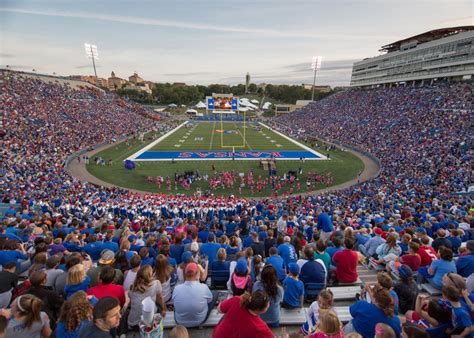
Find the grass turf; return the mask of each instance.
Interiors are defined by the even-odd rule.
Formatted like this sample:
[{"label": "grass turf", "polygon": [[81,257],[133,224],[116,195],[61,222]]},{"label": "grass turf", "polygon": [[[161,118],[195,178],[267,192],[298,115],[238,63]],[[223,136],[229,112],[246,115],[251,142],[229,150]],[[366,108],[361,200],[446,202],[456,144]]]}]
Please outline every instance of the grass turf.
[{"label": "grass turf", "polygon": [[301,147],[288,140],[265,127],[253,123],[206,122],[202,123],[191,123],[187,126],[182,127],[154,146],[150,151],[220,151],[225,150],[229,151],[234,148],[236,151],[243,150],[254,150],[258,151],[267,150],[303,150]]},{"label": "grass turf", "polygon": [[[260,168],[258,160],[254,161],[178,161],[174,163],[170,161],[138,162],[135,170],[125,170],[122,161],[160,136],[153,133],[148,133],[144,141],[132,140],[116,144],[96,155],[108,160],[112,160],[112,166],[102,166],[96,165],[92,158],[86,169],[93,175],[104,181],[123,187],[145,191],[167,193],[166,184],[162,184],[161,189],[153,182],[148,182],[146,178],[160,176],[174,178],[175,173],[181,174],[185,171],[198,169],[201,175],[208,175],[213,178],[212,164],[218,172],[233,170],[247,174],[253,168],[255,178],[268,176],[268,172]],[[308,172],[316,172],[322,174],[331,173],[333,180],[332,185],[337,185],[355,178],[363,169],[363,162],[351,153],[337,149],[329,152],[331,160],[313,161],[307,161],[303,162],[296,160],[277,161],[277,173],[280,177],[285,172],[302,168],[303,174],[298,176],[301,188],[298,192],[295,187],[288,186],[278,191],[279,195],[292,189],[292,193],[301,193],[326,188],[325,184],[314,184],[307,188],[306,181]],[[269,185],[259,193],[255,190],[252,195],[251,189],[242,188],[242,195],[239,194],[237,183],[234,188],[213,190],[214,195],[231,195],[249,197],[264,197],[273,194]],[[207,181],[194,181],[189,190],[185,190],[178,184],[176,190],[174,184],[170,193],[194,193],[198,187],[204,192],[210,187]],[[326,156],[327,152],[323,148],[313,148]],[[266,143],[259,143],[255,142],[255,146],[267,147]],[[180,148],[181,151],[198,149],[203,150],[210,150],[201,148],[187,149]],[[190,144],[194,147],[194,140],[191,140]],[[213,123],[208,124],[213,129]],[[292,146],[300,148],[291,142]],[[202,135],[203,138],[211,135]],[[235,133],[228,136],[236,136]],[[290,142],[286,140],[288,147]]]}]

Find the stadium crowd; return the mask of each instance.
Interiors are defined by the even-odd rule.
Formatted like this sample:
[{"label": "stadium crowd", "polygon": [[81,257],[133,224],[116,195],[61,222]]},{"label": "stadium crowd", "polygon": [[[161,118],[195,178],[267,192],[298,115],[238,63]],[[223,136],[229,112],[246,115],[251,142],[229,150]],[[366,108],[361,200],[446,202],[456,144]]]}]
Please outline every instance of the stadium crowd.
[{"label": "stadium crowd", "polygon": [[[310,302],[308,320],[297,333],[313,337],[428,337],[440,332],[455,337],[473,337],[474,265],[473,199],[466,193],[470,183],[472,88],[469,84],[442,84],[434,86],[344,91],[309,105],[288,117],[281,117],[272,122],[275,128],[303,140],[316,136],[367,151],[381,160],[381,171],[378,177],[341,191],[254,201],[235,197],[138,194],[119,189],[107,189],[80,182],[67,173],[64,164],[67,157],[79,150],[128,135],[151,130],[167,131],[167,121],[150,120],[142,107],[111,95],[88,89],[76,90],[2,72],[0,97],[3,119],[0,133],[2,148],[2,201],[10,205],[21,204],[21,211],[7,211],[0,229],[0,333],[10,337],[107,337],[139,329],[142,301],[149,296],[154,300],[161,316],[173,314],[177,326],[169,336],[187,337],[186,328],[202,326],[215,306],[225,315],[214,330],[213,337],[274,337],[271,329],[280,325],[281,308],[298,309]],[[334,310],[332,293],[326,286],[359,282],[358,264],[368,264],[381,271],[375,285],[366,285],[349,309],[352,319],[344,327]],[[417,286],[426,282],[442,294],[437,299],[419,292]],[[216,288],[228,289],[229,299],[218,299]],[[316,299],[311,292],[316,285],[322,287]],[[387,271],[400,278],[395,284]]]}]

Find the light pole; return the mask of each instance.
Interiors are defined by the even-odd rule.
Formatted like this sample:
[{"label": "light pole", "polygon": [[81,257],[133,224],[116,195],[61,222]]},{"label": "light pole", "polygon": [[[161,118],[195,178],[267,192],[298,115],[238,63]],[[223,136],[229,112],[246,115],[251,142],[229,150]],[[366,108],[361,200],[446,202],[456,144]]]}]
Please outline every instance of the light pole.
[{"label": "light pole", "polygon": [[94,72],[96,79],[96,84],[99,88],[99,81],[97,75],[95,63],[95,59],[98,59],[98,50],[96,45],[85,43],[84,45],[85,47],[86,57],[92,59],[93,69],[94,67]]},{"label": "light pole", "polygon": [[321,68],[322,56],[316,56],[312,58],[312,62],[311,67],[314,71],[313,81],[312,90],[312,99],[310,100],[314,101],[315,82],[317,70]]}]

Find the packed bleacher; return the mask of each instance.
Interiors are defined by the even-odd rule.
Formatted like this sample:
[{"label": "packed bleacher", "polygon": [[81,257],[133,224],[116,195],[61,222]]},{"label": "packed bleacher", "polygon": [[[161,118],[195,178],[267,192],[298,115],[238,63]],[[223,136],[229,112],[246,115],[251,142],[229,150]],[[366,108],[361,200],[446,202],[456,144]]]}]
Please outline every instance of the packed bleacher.
[{"label": "packed bleacher", "polygon": [[[0,99],[3,117],[1,129],[2,159],[1,196],[4,204],[22,208],[5,210],[0,231],[0,331],[11,337],[109,337],[152,329],[151,336],[160,334],[163,327],[172,328],[169,337],[187,337],[187,328],[214,327],[212,337],[267,337],[280,336],[339,337],[467,337],[473,335],[474,293],[474,242],[472,197],[465,193],[471,183],[472,127],[471,85],[465,84],[442,84],[430,87],[407,87],[344,91],[309,105],[287,117],[278,117],[271,126],[309,143],[319,138],[360,149],[376,156],[381,162],[380,176],[344,190],[315,195],[297,195],[275,200],[250,200],[232,197],[137,194],[121,189],[106,189],[79,181],[68,174],[63,164],[69,155],[103,142],[152,130],[164,132],[174,127],[169,121],[152,119],[143,107],[91,89],[78,90],[2,72]],[[149,320],[145,306],[151,300],[155,315]],[[361,271],[370,271],[375,278],[369,281]],[[288,326],[282,333],[274,329]]]}]

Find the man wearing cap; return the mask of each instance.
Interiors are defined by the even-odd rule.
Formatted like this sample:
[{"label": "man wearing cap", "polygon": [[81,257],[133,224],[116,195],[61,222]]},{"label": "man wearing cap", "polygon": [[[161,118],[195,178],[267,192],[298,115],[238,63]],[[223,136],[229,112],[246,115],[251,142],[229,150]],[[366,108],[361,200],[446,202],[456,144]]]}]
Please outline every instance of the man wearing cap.
[{"label": "man wearing cap", "polygon": [[375,253],[378,246],[386,242],[385,241],[381,236],[382,234],[382,229],[377,227],[374,231],[375,236],[369,239],[365,244],[366,245],[360,245],[359,247],[359,251],[368,257],[372,257]]},{"label": "man wearing cap", "polygon": [[469,240],[466,244],[467,253],[460,256],[456,262],[457,273],[462,276],[466,278],[468,277],[472,274],[474,274],[474,240]]},{"label": "man wearing cap", "polygon": [[[99,266],[90,268],[87,273],[90,279],[90,286],[93,287],[99,284],[99,277],[100,273],[104,267],[108,266],[112,266],[115,261],[115,257],[114,253],[110,250],[102,250],[100,258],[98,262]],[[124,280],[122,271],[118,269],[115,269],[115,273],[114,284],[119,284],[119,285],[123,284],[123,280]]]},{"label": "man wearing cap", "polygon": [[286,269],[288,269],[289,264],[292,263],[296,263],[297,259],[297,255],[294,247],[291,243],[290,245],[291,239],[289,236],[285,236],[284,239],[284,243],[278,246],[278,254],[282,257],[285,264]]},{"label": "man wearing cap", "polygon": [[192,262],[187,264],[184,272],[186,280],[183,284],[176,286],[173,292],[172,298],[174,309],[175,320],[177,324],[187,327],[198,327],[206,321],[217,300],[217,293],[212,294],[207,285],[199,282],[199,269],[196,263]]}]

